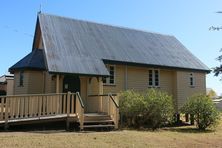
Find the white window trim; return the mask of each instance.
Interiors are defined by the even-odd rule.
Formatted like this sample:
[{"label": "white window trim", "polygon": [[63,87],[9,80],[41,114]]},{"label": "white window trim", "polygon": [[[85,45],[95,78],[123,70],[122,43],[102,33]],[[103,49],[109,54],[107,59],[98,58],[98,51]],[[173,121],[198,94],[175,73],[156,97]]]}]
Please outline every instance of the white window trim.
[{"label": "white window trim", "polygon": [[116,84],[116,65],[112,65],[108,64],[106,66],[108,71],[110,72],[110,66],[113,66],[114,68],[114,83],[110,83],[110,78],[108,77],[104,79],[106,79],[106,83],[103,83],[104,86],[108,86],[106,85],[111,86],[115,86]]},{"label": "white window trim", "polygon": [[[151,68],[153,69],[148,69],[148,85],[149,87],[158,88],[160,87],[160,70],[158,69]],[[158,84],[156,87],[155,82],[155,70],[159,71],[158,72]],[[152,85],[149,84],[149,70],[152,70]]]},{"label": "white window trim", "polygon": [[[195,86],[195,78],[194,73],[190,73],[189,74],[189,79],[188,83],[189,81],[189,86],[192,88],[196,87]],[[193,85],[191,85],[190,77],[191,78],[192,77],[193,83]],[[192,74],[192,76],[191,75]]]}]

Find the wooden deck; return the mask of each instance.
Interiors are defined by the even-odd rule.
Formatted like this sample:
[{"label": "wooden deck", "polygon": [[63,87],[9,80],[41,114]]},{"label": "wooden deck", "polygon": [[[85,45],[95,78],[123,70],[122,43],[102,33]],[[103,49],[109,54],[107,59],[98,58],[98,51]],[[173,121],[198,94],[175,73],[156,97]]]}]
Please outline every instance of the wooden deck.
[{"label": "wooden deck", "polygon": [[[38,122],[65,121],[67,122],[67,128],[69,128],[69,122],[78,122],[81,130],[83,130],[84,126],[86,127],[88,126],[84,125],[84,118],[88,119],[90,116],[95,118],[99,120],[103,118],[102,115],[94,114],[84,114],[84,105],[81,97],[78,92],[76,93],[65,93],[33,95],[28,95],[6,96],[0,96],[0,126],[4,126],[6,130],[10,125],[15,125],[30,124]],[[119,109],[118,105],[112,95],[100,95],[105,98],[108,104],[105,105],[109,107],[104,112],[108,118],[109,116],[109,120],[112,120],[113,125],[107,124],[107,126],[113,126],[118,129],[119,112],[118,108]],[[102,121],[93,121],[98,124],[102,127],[101,123],[105,123],[106,120]],[[87,124],[86,120],[85,124]]]},{"label": "wooden deck", "polygon": [[[16,119],[8,120],[8,126],[13,125],[31,124],[36,123],[53,122],[58,121],[69,121],[78,122],[78,118],[76,114],[71,114],[68,118],[67,114],[63,114],[59,115],[38,117],[34,117],[26,118],[18,119],[20,118]],[[5,126],[5,121],[0,121],[0,126]]]}]

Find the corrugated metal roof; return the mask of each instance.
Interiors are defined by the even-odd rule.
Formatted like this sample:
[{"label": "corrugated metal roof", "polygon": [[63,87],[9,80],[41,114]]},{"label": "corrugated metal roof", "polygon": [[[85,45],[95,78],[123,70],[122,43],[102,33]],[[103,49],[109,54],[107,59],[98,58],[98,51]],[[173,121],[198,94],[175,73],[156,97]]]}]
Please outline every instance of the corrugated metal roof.
[{"label": "corrugated metal roof", "polygon": [[107,60],[132,63],[152,65],[163,66],[175,68],[193,69],[196,70],[209,71],[209,68],[205,65],[182,45],[176,38],[172,36],[140,31],[133,29],[124,28],[78,20],[45,14],[39,14],[38,17],[43,39],[47,61],[48,69],[51,72],[80,73],[95,73],[103,75],[107,74],[105,67],[101,60]]},{"label": "corrugated metal roof", "polygon": [[36,49],[34,50],[18,62],[16,64],[9,68],[9,71],[12,72],[17,69],[33,69],[44,70],[46,69],[44,57],[43,52],[44,51],[40,49]]}]

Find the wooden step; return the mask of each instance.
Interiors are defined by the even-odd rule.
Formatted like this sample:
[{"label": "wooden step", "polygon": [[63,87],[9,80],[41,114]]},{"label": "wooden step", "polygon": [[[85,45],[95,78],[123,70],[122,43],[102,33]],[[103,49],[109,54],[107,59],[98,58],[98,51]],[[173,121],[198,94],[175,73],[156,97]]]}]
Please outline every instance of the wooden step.
[{"label": "wooden step", "polygon": [[109,115],[105,115],[101,114],[103,115],[99,114],[88,114],[84,115],[84,121],[98,121],[107,120],[111,120],[111,117]]},{"label": "wooden step", "polygon": [[108,120],[112,120],[110,117],[108,118],[84,118],[84,121],[99,121]]},{"label": "wooden step", "polygon": [[106,114],[100,113],[88,113],[84,114],[84,123],[83,128],[87,128],[86,129],[88,128],[90,130],[98,130],[99,128],[103,129],[101,128],[113,128],[115,127],[114,122],[110,116]]},{"label": "wooden step", "polygon": [[82,127],[87,128],[96,128],[109,127],[114,127],[116,126],[111,124],[103,125],[100,124],[96,125],[85,125]]},{"label": "wooden step", "polygon": [[92,117],[93,115],[93,117],[96,116],[109,116],[107,114],[103,113],[85,113],[84,116]]},{"label": "wooden step", "polygon": [[100,121],[96,120],[92,121],[94,120],[90,121],[84,121],[84,123],[113,123],[115,121],[111,120],[98,120]]}]

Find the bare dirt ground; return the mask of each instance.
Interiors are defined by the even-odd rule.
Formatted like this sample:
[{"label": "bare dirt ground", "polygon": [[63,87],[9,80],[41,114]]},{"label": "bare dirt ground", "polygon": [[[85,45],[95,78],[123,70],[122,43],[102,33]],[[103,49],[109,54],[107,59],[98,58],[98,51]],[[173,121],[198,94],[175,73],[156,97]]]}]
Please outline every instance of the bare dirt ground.
[{"label": "bare dirt ground", "polygon": [[109,132],[68,132],[61,130],[37,131],[15,132],[0,132],[0,139],[1,147],[28,147],[26,148],[35,147],[51,147],[55,148],[76,147],[81,147],[85,148],[90,147],[102,147],[106,148],[119,147],[127,148],[136,147],[134,148],[141,147],[141,148],[148,147],[181,147],[179,148],[188,147],[190,148],[195,147],[222,147],[222,124],[215,130],[209,130],[205,132],[201,132],[196,130],[194,126],[172,127],[162,129],[155,131],[148,131],[124,130]]}]

